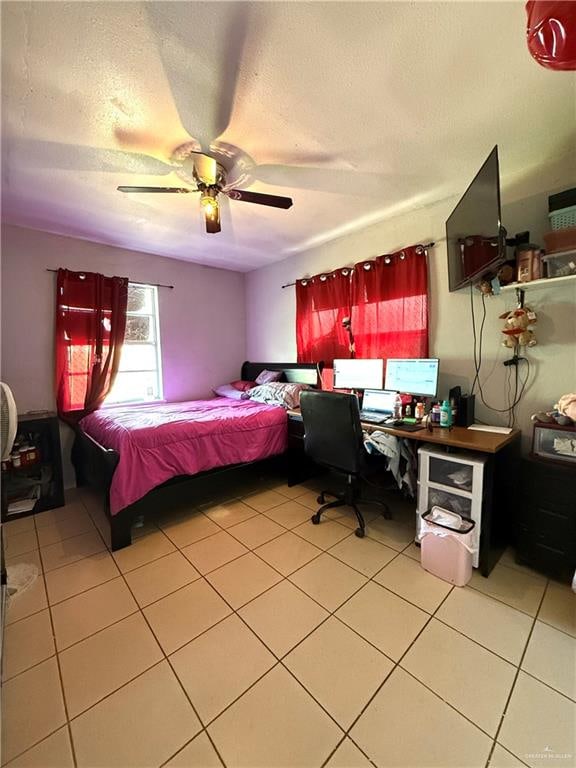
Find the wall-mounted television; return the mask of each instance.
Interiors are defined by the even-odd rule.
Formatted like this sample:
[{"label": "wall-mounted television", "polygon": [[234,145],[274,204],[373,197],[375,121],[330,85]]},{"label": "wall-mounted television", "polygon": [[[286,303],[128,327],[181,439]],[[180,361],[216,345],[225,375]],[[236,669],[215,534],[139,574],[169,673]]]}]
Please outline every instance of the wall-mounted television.
[{"label": "wall-mounted television", "polygon": [[501,224],[501,212],[498,149],[496,145],[478,172],[454,210],[446,222],[449,280],[449,291],[455,291],[473,282],[486,273],[492,271],[506,260],[506,233]]}]

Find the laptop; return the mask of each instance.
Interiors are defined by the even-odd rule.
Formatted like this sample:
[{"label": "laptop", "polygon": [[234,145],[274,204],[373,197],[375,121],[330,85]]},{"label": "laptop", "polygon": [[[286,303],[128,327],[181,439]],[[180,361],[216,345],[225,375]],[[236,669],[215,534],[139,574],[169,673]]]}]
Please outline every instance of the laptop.
[{"label": "laptop", "polygon": [[361,421],[369,423],[382,423],[392,418],[394,411],[394,406],[397,392],[392,390],[381,390],[365,389],[362,406],[360,413]]}]

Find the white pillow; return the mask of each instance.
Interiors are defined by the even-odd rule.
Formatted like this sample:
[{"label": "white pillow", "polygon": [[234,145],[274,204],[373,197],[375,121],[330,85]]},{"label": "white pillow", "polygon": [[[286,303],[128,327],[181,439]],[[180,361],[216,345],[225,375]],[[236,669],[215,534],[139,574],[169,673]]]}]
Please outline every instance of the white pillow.
[{"label": "white pillow", "polygon": [[214,394],[218,396],[238,400],[243,399],[244,392],[241,391],[229,384],[225,384],[213,389]]}]

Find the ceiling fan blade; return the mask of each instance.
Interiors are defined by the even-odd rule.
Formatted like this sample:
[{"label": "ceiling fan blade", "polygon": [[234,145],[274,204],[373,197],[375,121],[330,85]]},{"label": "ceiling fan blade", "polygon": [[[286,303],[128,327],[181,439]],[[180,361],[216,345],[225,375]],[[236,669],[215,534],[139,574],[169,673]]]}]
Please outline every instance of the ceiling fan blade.
[{"label": "ceiling fan blade", "polygon": [[144,154],[70,144],[61,142],[5,137],[6,149],[16,155],[19,165],[36,169],[52,169],[72,171],[123,172],[144,175],[167,175],[173,170],[172,166],[154,157]]},{"label": "ceiling fan blade", "polygon": [[158,3],[145,3],[146,9],[178,114],[185,130],[207,150],[212,142],[226,130],[231,118],[250,22],[250,3],[220,4],[178,3],[178,13],[173,13],[172,4]]},{"label": "ceiling fan blade", "polygon": [[210,186],[216,183],[217,177],[217,163],[213,158],[201,153],[193,153],[193,160],[196,177],[205,184]]},{"label": "ceiling fan blade", "polygon": [[129,193],[189,193],[195,191],[186,188],[166,187],[136,186],[118,186],[117,190],[122,192]]},{"label": "ceiling fan blade", "polygon": [[292,198],[253,192],[245,190],[232,189],[223,191],[230,199],[248,202],[285,209],[289,209],[293,204]]},{"label": "ceiling fan blade", "polygon": [[339,194],[350,194],[370,197],[388,192],[394,183],[394,177],[390,175],[345,169],[273,164],[263,164],[250,169],[250,175],[255,179],[271,185]]}]

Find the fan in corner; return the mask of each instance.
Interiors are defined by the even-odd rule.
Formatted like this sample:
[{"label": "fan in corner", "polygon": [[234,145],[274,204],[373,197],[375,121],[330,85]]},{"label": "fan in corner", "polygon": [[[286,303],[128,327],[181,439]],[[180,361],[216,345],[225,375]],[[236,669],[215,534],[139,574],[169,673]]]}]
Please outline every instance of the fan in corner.
[{"label": "fan in corner", "polygon": [[13,395],[7,384],[0,382],[0,425],[1,455],[2,461],[6,460],[10,455],[16,435],[17,427],[17,411]]},{"label": "fan in corner", "polygon": [[196,189],[181,187],[154,187],[132,186],[119,186],[117,190],[127,193],[185,193],[200,192],[200,204],[205,220],[207,233],[216,233],[221,231],[220,220],[220,207],[217,196],[222,193],[232,200],[242,201],[284,209],[290,208],[293,203],[291,198],[230,188],[226,186],[226,170],[211,157],[199,152],[191,152],[184,162],[191,165],[191,175],[196,185]]}]

